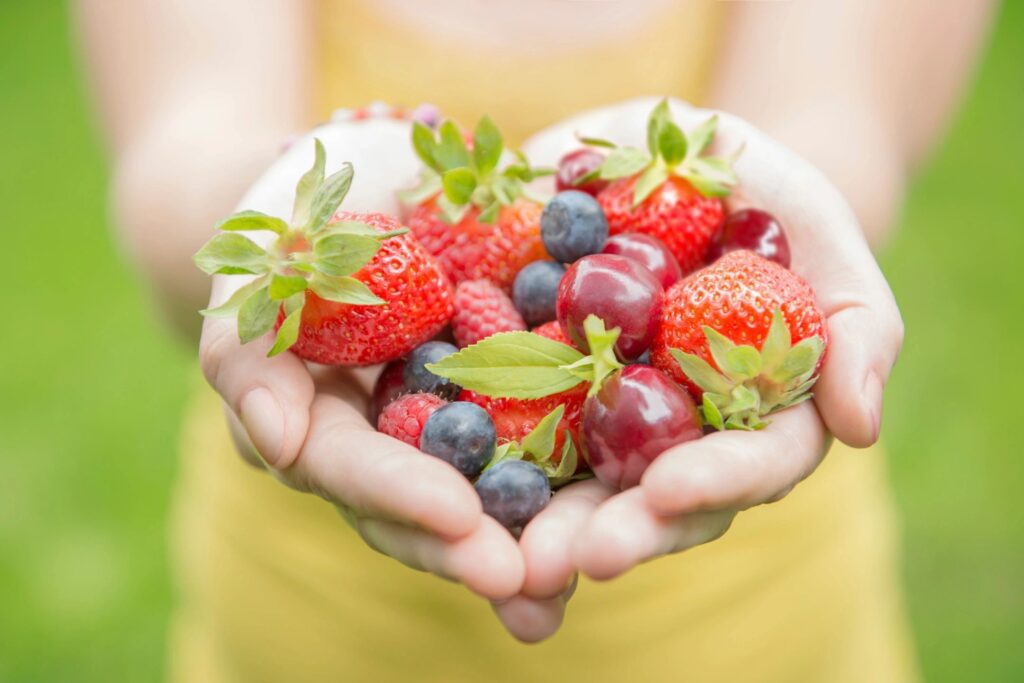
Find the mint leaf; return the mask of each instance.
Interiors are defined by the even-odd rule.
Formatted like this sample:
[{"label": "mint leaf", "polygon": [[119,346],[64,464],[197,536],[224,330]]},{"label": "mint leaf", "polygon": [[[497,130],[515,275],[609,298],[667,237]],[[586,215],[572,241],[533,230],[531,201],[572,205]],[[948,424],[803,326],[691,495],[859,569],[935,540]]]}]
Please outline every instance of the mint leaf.
[{"label": "mint leaf", "polygon": [[214,308],[201,310],[200,314],[205,317],[228,317],[236,315],[242,303],[260,289],[267,287],[269,277],[265,275],[252,281],[236,290],[224,303]]},{"label": "mint leaf", "polygon": [[297,293],[305,291],[308,284],[306,278],[299,276],[288,276],[277,274],[273,274],[268,292],[271,299],[275,301],[282,301]]},{"label": "mint leaf", "polygon": [[238,332],[240,341],[244,344],[261,337],[271,330],[276,321],[280,304],[270,299],[268,289],[263,288],[258,290],[241,304],[238,313]]},{"label": "mint leaf", "polygon": [[521,445],[523,450],[539,462],[546,462],[553,453],[557,428],[565,412],[565,404],[560,404],[543,418],[522,440]]},{"label": "mint leaf", "polygon": [[341,169],[327,178],[317,191],[311,203],[309,219],[305,225],[310,234],[315,233],[328,223],[337,210],[350,188],[354,173],[352,164],[347,162],[342,165]]},{"label": "mint leaf", "polygon": [[682,130],[673,121],[668,121],[663,126],[659,135],[658,144],[660,155],[667,165],[671,167],[681,162],[686,157],[687,145],[687,140]]},{"label": "mint leaf", "polygon": [[473,157],[477,172],[484,177],[490,174],[497,166],[501,157],[503,145],[502,136],[492,120],[485,115],[480,120],[474,132],[474,140]]},{"label": "mint leaf", "polygon": [[287,299],[284,304],[286,316],[278,330],[274,343],[267,355],[271,357],[277,355],[291,347],[297,341],[300,327],[302,310],[305,303],[305,292],[300,292]]},{"label": "mint leaf", "polygon": [[450,120],[443,123],[440,128],[440,143],[434,150],[434,156],[438,163],[438,170],[441,172],[455,168],[467,166],[471,163],[461,132],[456,124]]},{"label": "mint leaf", "polygon": [[330,301],[355,305],[381,305],[387,302],[374,294],[362,281],[349,277],[328,277],[318,273],[313,275],[309,286],[317,296]]},{"label": "mint leaf", "polygon": [[445,172],[442,178],[445,195],[449,201],[456,205],[465,205],[469,202],[477,185],[476,178],[472,171],[468,168],[463,167],[449,170]]},{"label": "mint leaf", "polygon": [[300,179],[297,184],[293,208],[292,222],[297,225],[304,225],[308,221],[313,199],[323,182],[325,175],[325,150],[321,141],[316,137],[314,141],[315,157],[313,165]]},{"label": "mint leaf", "polygon": [[427,366],[428,370],[439,376],[447,378],[467,389],[492,397],[537,398],[561,392],[577,385],[583,380],[564,368],[584,358],[581,353],[569,346],[529,332],[509,332],[496,334]]},{"label": "mint leaf", "polygon": [[634,186],[633,207],[637,207],[659,187],[668,179],[668,171],[662,165],[652,165],[643,172]]},{"label": "mint leaf", "polygon": [[621,330],[617,327],[607,331],[603,320],[594,314],[590,314],[584,321],[584,328],[590,355],[583,357],[577,362],[564,368],[580,378],[591,383],[587,396],[593,396],[599,391],[605,378],[612,373],[624,367],[616,356],[614,348]]},{"label": "mint leaf", "polygon": [[611,180],[634,175],[650,165],[652,158],[640,150],[623,146],[612,151],[600,167],[600,178],[607,180]]},{"label": "mint leaf", "polygon": [[226,232],[215,235],[193,257],[193,261],[199,269],[208,274],[260,274],[268,271],[267,254],[264,249],[245,236],[232,232]]},{"label": "mint leaf", "polygon": [[350,275],[358,271],[375,256],[380,247],[380,242],[377,238],[359,234],[352,234],[340,232],[331,232],[319,238],[314,244],[313,249],[315,259],[314,264],[319,271],[330,276],[345,276]]},{"label": "mint leaf", "polygon": [[282,235],[288,228],[287,223],[281,219],[255,211],[241,211],[222,220],[214,228],[221,231],[253,231],[268,230]]},{"label": "mint leaf", "polygon": [[436,144],[433,131],[419,121],[413,123],[412,130],[412,141],[413,147],[417,155],[426,166],[438,172],[442,170],[435,155]]}]

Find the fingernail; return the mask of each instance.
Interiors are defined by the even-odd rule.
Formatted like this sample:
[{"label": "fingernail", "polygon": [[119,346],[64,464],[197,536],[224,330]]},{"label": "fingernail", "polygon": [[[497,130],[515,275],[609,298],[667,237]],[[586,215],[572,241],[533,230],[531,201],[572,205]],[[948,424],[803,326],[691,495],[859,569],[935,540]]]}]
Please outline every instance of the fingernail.
[{"label": "fingernail", "polygon": [[261,457],[272,467],[280,460],[284,436],[284,415],[280,404],[268,389],[260,387],[252,390],[243,397],[239,407],[239,417]]},{"label": "fingernail", "polygon": [[874,371],[869,371],[864,383],[863,392],[871,422],[872,436],[872,442],[876,441],[880,437],[883,396],[883,385],[881,380]]}]

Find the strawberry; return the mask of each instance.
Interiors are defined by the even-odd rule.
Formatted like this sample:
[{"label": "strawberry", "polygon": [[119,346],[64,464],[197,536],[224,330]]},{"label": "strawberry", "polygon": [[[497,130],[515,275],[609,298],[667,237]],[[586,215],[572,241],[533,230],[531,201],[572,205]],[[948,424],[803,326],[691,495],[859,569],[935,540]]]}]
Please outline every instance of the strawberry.
[{"label": "strawberry", "polygon": [[510,441],[520,441],[536,427],[544,417],[560,405],[565,405],[565,411],[557,425],[555,451],[559,452],[563,446],[566,430],[570,435],[573,441],[578,444],[581,412],[587,392],[585,385],[579,385],[566,391],[535,399],[524,399],[501,397],[491,397],[464,389],[458,400],[473,402],[485,409],[494,421],[499,439]]},{"label": "strawberry", "polygon": [[403,201],[414,206],[408,218],[409,228],[429,253],[437,257],[448,276],[456,284],[465,280],[488,279],[508,291],[519,270],[529,263],[546,257],[540,234],[541,203],[529,195],[524,183],[549,172],[531,168],[523,155],[518,154],[518,161],[498,171],[503,149],[502,136],[488,117],[479,122],[469,147],[455,123],[448,121],[440,126],[438,140],[430,129],[414,122],[412,138],[414,148],[426,167],[419,187],[402,194]]},{"label": "strawberry", "polygon": [[576,348],[574,344],[568,338],[565,334],[560,324],[557,320],[553,320],[536,327],[532,331],[533,333],[541,336]]},{"label": "strawberry", "polygon": [[[648,152],[629,147],[615,148],[593,176],[613,182],[598,194],[598,200],[607,217],[610,235],[631,232],[648,234],[662,241],[676,258],[684,272],[690,272],[701,265],[715,235],[724,220],[725,210],[722,199],[737,180],[731,168],[732,158],[701,156],[714,137],[718,117],[712,117],[687,136],[671,118],[667,101],[662,101],[650,114],[647,133]],[[615,147],[606,141],[585,139],[596,144]]]},{"label": "strawberry", "polygon": [[756,429],[768,424],[761,417],[811,398],[810,391],[824,358],[828,337],[826,317],[817,305],[811,287],[793,272],[752,252],[743,250],[728,253],[712,265],[690,275],[667,291],[660,329],[651,348],[652,364],[687,386],[702,408],[706,422],[718,428]]},{"label": "strawberry", "polygon": [[381,413],[377,421],[378,431],[418,448],[420,444],[420,438],[422,430],[428,419],[436,410],[447,404],[445,400],[433,394],[427,393],[416,393],[401,396],[387,405]]},{"label": "strawberry", "polygon": [[467,280],[460,282],[455,291],[454,302],[455,312],[451,322],[453,334],[459,347],[465,347],[499,332],[526,330],[526,324],[507,294],[488,280]]},{"label": "strawberry", "polygon": [[[444,328],[453,311],[451,286],[439,265],[398,221],[381,214],[359,214],[337,210],[354,177],[350,163],[329,177],[324,177],[325,155],[321,142],[316,140],[314,166],[299,180],[291,222],[249,210],[230,216],[217,226],[221,231],[195,255],[196,265],[209,274],[250,274],[258,277],[238,290],[224,305],[201,313],[210,316],[237,315],[239,336],[244,344],[277,328],[277,334],[269,356],[289,349],[302,358],[324,364],[359,366],[397,359]],[[271,231],[278,236],[268,250],[242,235],[240,231]]]}]

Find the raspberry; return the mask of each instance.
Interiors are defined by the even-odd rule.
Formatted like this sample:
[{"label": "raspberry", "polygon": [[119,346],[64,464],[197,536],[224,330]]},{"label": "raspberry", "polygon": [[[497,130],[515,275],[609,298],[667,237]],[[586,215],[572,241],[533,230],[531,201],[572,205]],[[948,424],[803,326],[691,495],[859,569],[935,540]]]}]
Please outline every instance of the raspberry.
[{"label": "raspberry", "polygon": [[402,396],[390,403],[382,412],[378,420],[378,431],[418,448],[423,427],[430,416],[447,402],[434,394],[424,393],[416,393]]},{"label": "raspberry", "polygon": [[526,330],[526,324],[509,297],[498,287],[487,280],[470,280],[461,282],[456,289],[454,300],[455,313],[452,319],[452,328],[454,336],[459,347],[468,346],[499,332]]}]

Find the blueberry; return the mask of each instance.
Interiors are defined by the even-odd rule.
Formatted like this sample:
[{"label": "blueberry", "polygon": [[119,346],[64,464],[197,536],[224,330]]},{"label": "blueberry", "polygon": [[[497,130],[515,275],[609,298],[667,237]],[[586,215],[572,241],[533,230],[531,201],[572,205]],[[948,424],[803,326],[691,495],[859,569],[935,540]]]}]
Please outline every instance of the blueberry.
[{"label": "blueberry", "polygon": [[475,487],[482,501],[484,512],[492,517],[512,532],[523,527],[548,504],[551,496],[551,490],[547,477],[538,466],[530,462],[519,460],[505,460],[486,471],[476,482]]},{"label": "blueberry", "polygon": [[650,350],[648,349],[642,353],[639,357],[629,362],[628,365],[646,365],[650,366],[651,364]]},{"label": "blueberry", "polygon": [[448,342],[432,341],[423,344],[412,351],[409,356],[403,374],[403,380],[409,392],[414,393],[432,393],[449,400],[454,399],[461,391],[461,387],[451,382],[446,378],[439,377],[426,369],[425,365],[436,362],[447,356],[457,352],[458,348]]},{"label": "blueberry", "polygon": [[476,476],[490,460],[496,448],[496,428],[489,414],[478,405],[468,402],[453,402],[438,409],[428,418],[421,433],[420,446],[422,451],[446,461],[468,477]]},{"label": "blueberry", "polygon": [[555,306],[559,284],[566,269],[562,264],[552,261],[536,261],[525,266],[518,274],[513,285],[513,302],[527,324],[532,327],[557,319]]},{"label": "blueberry", "polygon": [[544,208],[541,218],[541,236],[548,253],[555,259],[563,263],[572,263],[584,256],[601,252],[609,234],[609,226],[605,215],[596,199],[589,194],[576,190],[566,190],[555,195]]}]

